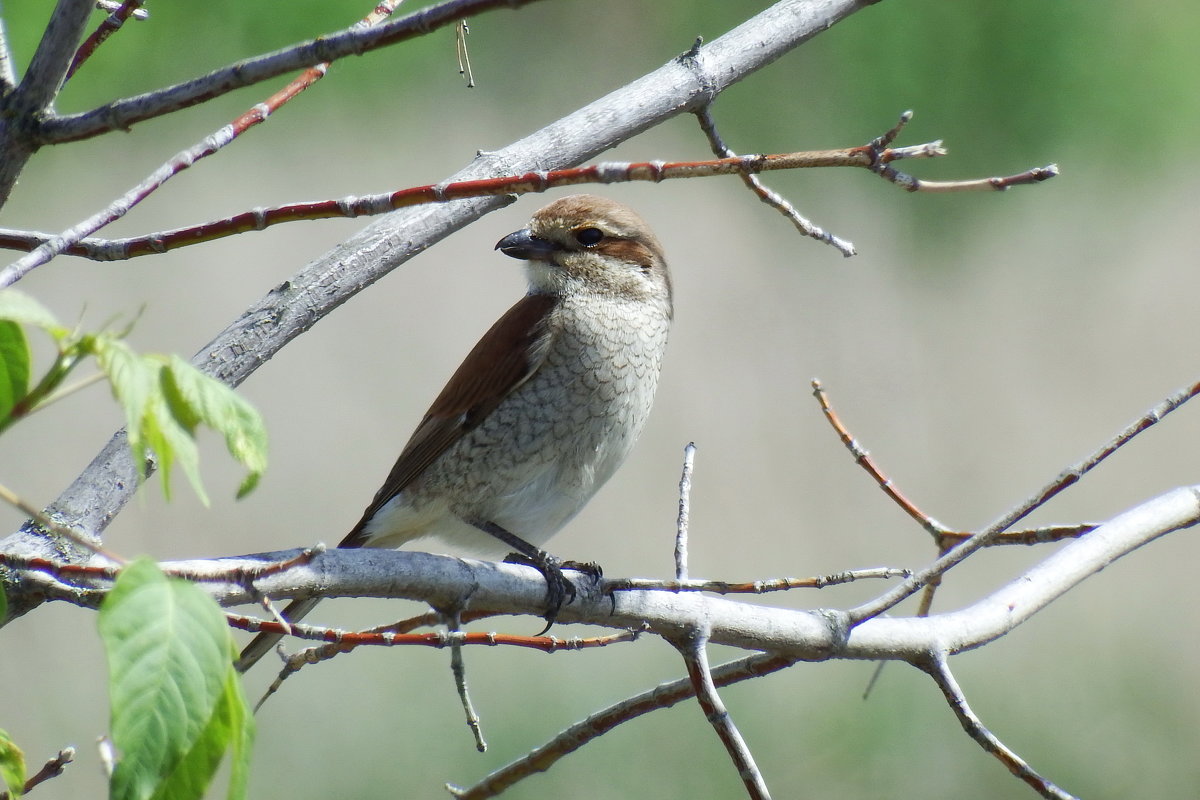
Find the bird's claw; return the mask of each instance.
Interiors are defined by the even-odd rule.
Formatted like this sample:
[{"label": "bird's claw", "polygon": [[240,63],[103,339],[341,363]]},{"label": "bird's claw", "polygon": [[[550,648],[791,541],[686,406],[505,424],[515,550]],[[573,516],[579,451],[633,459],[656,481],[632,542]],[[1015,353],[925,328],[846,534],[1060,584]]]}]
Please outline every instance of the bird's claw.
[{"label": "bird's claw", "polygon": [[561,561],[554,556],[539,550],[536,557],[518,553],[511,553],[504,559],[506,563],[516,563],[534,567],[542,574],[547,584],[546,599],[546,612],[543,616],[547,625],[535,635],[541,636],[546,633],[554,624],[563,605],[574,601],[577,595],[577,591],[574,585],[563,572],[564,568],[582,572],[597,581],[603,573],[598,564],[590,562]]}]

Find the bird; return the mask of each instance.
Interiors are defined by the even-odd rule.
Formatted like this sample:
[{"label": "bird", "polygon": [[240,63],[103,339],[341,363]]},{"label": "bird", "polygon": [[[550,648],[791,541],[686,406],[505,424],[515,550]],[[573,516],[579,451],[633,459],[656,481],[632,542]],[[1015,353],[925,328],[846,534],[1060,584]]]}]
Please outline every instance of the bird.
[{"label": "bird", "polygon": [[[628,457],[648,418],[659,379],[673,313],[673,288],[662,245],[644,220],[625,205],[601,196],[582,194],[559,198],[534,213],[526,227],[504,236],[494,247],[503,254],[524,261],[528,290],[479,340],[425,413],[378,492],[338,547],[395,547],[430,536],[475,552],[512,549],[516,558],[537,568],[547,581],[547,630],[576,590],[560,569],[563,563],[540,548],[576,515]],[[244,650],[235,666],[244,673],[282,637],[261,632]],[[295,622],[311,610],[321,598],[302,598],[285,607],[283,618]]]}]

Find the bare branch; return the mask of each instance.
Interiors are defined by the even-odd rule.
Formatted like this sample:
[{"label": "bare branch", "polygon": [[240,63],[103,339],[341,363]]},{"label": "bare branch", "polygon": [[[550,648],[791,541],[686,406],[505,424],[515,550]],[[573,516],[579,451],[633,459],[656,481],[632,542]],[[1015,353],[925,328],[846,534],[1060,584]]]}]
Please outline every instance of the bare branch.
[{"label": "bare branch", "polygon": [[932,677],[965,731],[987,752],[996,757],[1010,772],[1024,781],[1042,796],[1051,800],[1078,800],[1036,772],[1029,765],[988,730],[971,709],[961,689],[958,685],[945,658],[939,655],[931,658],[919,666]]},{"label": "bare branch", "polygon": [[[607,596],[591,581],[579,581],[577,600],[561,609],[560,620],[635,631],[645,623],[650,631],[674,641],[697,626],[708,625],[712,643],[776,653],[795,659],[919,660],[932,651],[958,652],[983,645],[1015,628],[1083,580],[1155,538],[1200,522],[1200,486],[1173,490],[1121,514],[1080,539],[1069,542],[1012,582],[964,609],[925,617],[875,617],[850,627],[854,612],[793,610],[743,603],[695,593],[629,591]],[[485,562],[407,551],[334,549],[285,572],[274,572],[248,587],[235,580],[258,564],[278,562],[283,553],[167,563],[165,568],[205,577],[202,586],[225,606],[253,602],[263,595],[292,599],[319,596],[389,597],[417,600],[435,607],[453,607],[468,595],[475,613],[541,615],[546,584],[536,569],[520,565]],[[39,571],[21,572],[19,585],[10,588],[11,602],[22,602],[25,589],[40,596],[96,606],[111,583],[108,578],[74,577],[70,582]],[[277,623],[261,622],[264,631]],[[440,641],[417,642],[440,647]]]},{"label": "bare branch", "polygon": [[[877,171],[876,166],[899,159],[945,155],[945,151],[927,144],[906,148],[876,149],[875,144],[834,150],[801,151],[782,154],[756,154],[701,161],[605,162],[593,166],[536,172],[487,179],[423,185],[387,193],[288,204],[242,212],[220,220],[119,240],[86,241],[83,237],[123,215],[168,179],[201,158],[216,152],[252,124],[262,121],[271,109],[270,103],[254,109],[173,159],[101,212],[57,236],[0,229],[0,246],[21,247],[36,246],[32,252],[0,270],[0,287],[9,286],[62,251],[103,260],[116,260],[154,254],[296,221],[375,215],[406,207],[475,197],[519,195],[568,186],[708,177],[735,174],[745,178],[764,171],[830,167],[859,167]],[[307,83],[288,94],[290,87],[277,95],[289,99]],[[802,227],[802,232],[828,242],[828,237],[816,234]],[[772,192],[774,206],[787,203]]]},{"label": "bare branch", "polygon": [[707,719],[713,727],[734,764],[751,800],[769,800],[770,794],[762,775],[745,741],[720,697],[709,666],[706,649],[707,640],[703,634],[696,634],[676,645],[684,659],[697,700]]},{"label": "bare branch", "polygon": [[285,74],[352,55],[358,55],[432,32],[439,28],[455,24],[463,17],[498,8],[518,8],[536,0],[447,0],[387,23],[369,28],[355,26],[271,53],[243,60],[195,79],[156,91],[118,100],[80,114],[51,116],[39,124],[34,135],[38,144],[53,144],[81,140],[117,130],[125,130],[140,122],[207,101],[233,91]]},{"label": "bare branch", "polygon": [[[91,0],[58,0],[24,77],[7,96],[0,95],[3,102],[3,113],[0,117],[0,207],[7,200],[14,184],[38,145],[33,134],[38,120],[48,115],[56,95],[60,88],[91,11]],[[12,74],[11,56],[4,52],[7,73]]]},{"label": "bare branch", "polygon": [[695,442],[689,442],[684,451],[684,460],[681,478],[679,484],[679,507],[677,521],[676,541],[674,550],[675,566],[675,577],[677,582],[686,582],[688,578],[688,534],[690,519],[690,505],[691,477],[694,463],[695,449]]},{"label": "bare branch", "polygon": [[[793,205],[776,192],[766,187],[756,175],[744,173],[740,176],[744,183],[759,199],[777,210],[792,222],[795,227],[804,235],[833,246],[848,257],[856,254],[853,243],[837,237],[814,224],[798,212]],[[718,132],[709,105],[695,112],[701,128],[709,140],[713,152],[720,157],[736,157],[736,153],[727,146]]]},{"label": "bare branch", "polygon": [[840,573],[806,578],[772,578],[743,582],[688,579],[668,581],[636,578],[605,580],[603,584],[603,592],[638,590],[644,591],[705,592],[721,595],[732,594],[760,594],[804,588],[819,589],[866,579],[884,579],[907,578],[913,573],[909,569],[880,567],[856,570],[848,570]]},{"label": "bare branch", "polygon": [[[463,800],[481,800],[497,796],[512,785],[534,773],[546,771],[558,760],[626,722],[653,711],[671,707],[694,696],[694,687],[690,679],[683,678],[660,686],[610,706],[569,727],[546,744],[487,776],[475,786],[464,788],[451,785],[446,786],[454,796]],[[713,684],[718,688],[748,679],[764,676],[792,665],[794,660],[768,654],[758,654],[724,664],[712,670]]]},{"label": "bare branch", "polygon": [[123,26],[124,22],[132,16],[141,20],[146,19],[146,13],[141,7],[143,0],[125,0],[118,4],[110,4],[109,14],[78,48],[68,69],[64,80],[69,80],[79,68],[96,50],[103,43]]},{"label": "bare branch", "polygon": [[1159,422],[1200,392],[1200,381],[1181,389],[1152,408],[1091,455],[1060,473],[1057,477],[1033,495],[986,528],[947,552],[927,568],[920,571],[902,584],[874,601],[851,610],[852,625],[875,616],[891,608],[981,548],[988,546],[1003,532],[1063,490],[1077,482],[1080,478],[1138,435]]},{"label": "bare branch", "polygon": [[[65,231],[41,242],[32,252],[0,271],[0,288],[11,285],[30,271],[69,249],[99,229],[121,218],[172,178],[189,168],[198,161],[216,153],[249,130],[265,121],[282,106],[324,77],[330,64],[325,62],[305,70],[281,90],[241,114],[230,124],[219,129],[189,148],[178,153],[139,183],[96,213]],[[366,28],[379,22],[392,13],[402,0],[382,0],[367,17],[356,24],[355,29]],[[160,237],[151,236],[148,240],[156,245]],[[121,8],[130,8],[137,5],[132,2]],[[162,252],[162,248],[155,248],[150,252]]]}]

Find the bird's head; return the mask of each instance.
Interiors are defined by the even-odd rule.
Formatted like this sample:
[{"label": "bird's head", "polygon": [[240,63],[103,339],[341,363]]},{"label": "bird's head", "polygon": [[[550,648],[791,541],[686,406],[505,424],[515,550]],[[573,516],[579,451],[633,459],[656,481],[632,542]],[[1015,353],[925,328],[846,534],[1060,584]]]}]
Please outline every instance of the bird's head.
[{"label": "bird's head", "polygon": [[661,245],[644,220],[624,205],[603,197],[581,194],[568,196],[555,201],[536,212],[527,227],[502,238],[495,247],[505,254],[527,261],[531,291],[558,295],[576,292],[594,292],[638,300],[665,302],[669,308],[671,300],[671,280]]}]

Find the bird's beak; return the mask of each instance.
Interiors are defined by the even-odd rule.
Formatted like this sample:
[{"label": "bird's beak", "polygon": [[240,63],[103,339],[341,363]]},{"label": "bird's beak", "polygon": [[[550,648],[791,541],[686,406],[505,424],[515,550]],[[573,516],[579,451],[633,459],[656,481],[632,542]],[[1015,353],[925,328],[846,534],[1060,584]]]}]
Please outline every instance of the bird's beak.
[{"label": "bird's beak", "polygon": [[494,247],[509,257],[527,260],[550,261],[552,253],[557,249],[553,243],[545,239],[533,235],[529,229],[522,229],[505,236]]}]

